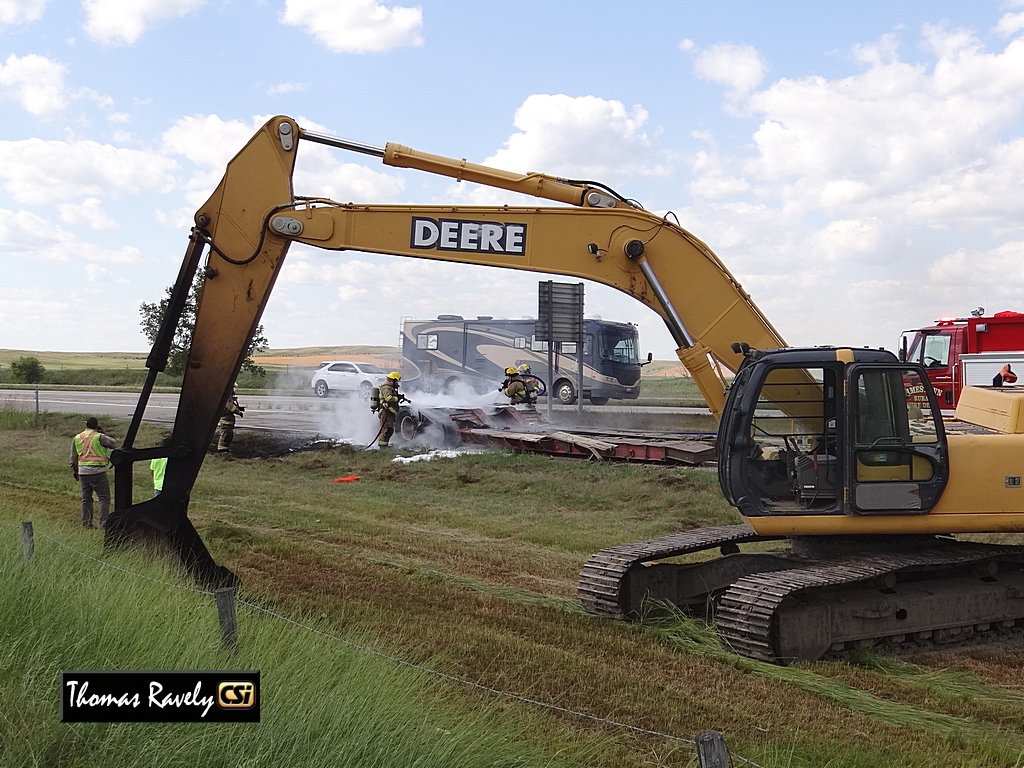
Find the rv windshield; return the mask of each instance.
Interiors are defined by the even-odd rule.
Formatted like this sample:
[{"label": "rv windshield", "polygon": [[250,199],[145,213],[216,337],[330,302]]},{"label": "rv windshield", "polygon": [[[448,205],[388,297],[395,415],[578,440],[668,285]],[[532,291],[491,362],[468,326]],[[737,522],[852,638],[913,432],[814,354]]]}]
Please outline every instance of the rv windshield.
[{"label": "rv windshield", "polygon": [[630,328],[616,329],[602,329],[599,334],[600,340],[600,353],[602,358],[616,363],[639,364],[637,333],[635,329]]}]

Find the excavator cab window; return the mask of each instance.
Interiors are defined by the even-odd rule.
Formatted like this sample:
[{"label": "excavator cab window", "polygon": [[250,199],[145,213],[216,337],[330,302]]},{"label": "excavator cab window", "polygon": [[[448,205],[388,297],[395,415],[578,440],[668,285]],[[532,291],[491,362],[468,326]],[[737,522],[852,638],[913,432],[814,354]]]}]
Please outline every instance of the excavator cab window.
[{"label": "excavator cab window", "polygon": [[838,367],[775,367],[768,371],[762,382],[745,431],[749,436],[750,449],[742,455],[733,454],[733,460],[742,462],[742,477],[746,497],[758,514],[827,513],[836,509],[838,491],[842,488],[842,458],[839,454],[838,428],[841,379]]},{"label": "excavator cab window", "polygon": [[849,414],[853,439],[850,454],[850,511],[856,514],[926,513],[937,501],[948,475],[944,433],[931,386],[919,370],[894,365],[880,366],[854,365],[848,370]]}]

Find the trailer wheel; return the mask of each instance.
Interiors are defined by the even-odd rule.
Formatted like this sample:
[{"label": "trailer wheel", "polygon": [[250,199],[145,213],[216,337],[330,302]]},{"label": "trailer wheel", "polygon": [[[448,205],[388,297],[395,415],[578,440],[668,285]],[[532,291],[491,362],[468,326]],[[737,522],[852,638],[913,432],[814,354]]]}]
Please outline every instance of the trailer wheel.
[{"label": "trailer wheel", "polygon": [[563,379],[556,382],[554,393],[559,403],[563,405],[571,405],[576,402],[576,391],[571,381]]},{"label": "trailer wheel", "polygon": [[444,383],[442,387],[442,394],[449,396],[454,395],[454,390],[461,382],[460,378],[452,376],[448,378]]},{"label": "trailer wheel", "polygon": [[589,399],[592,405],[601,406],[608,404],[609,398],[607,397],[590,397]]}]

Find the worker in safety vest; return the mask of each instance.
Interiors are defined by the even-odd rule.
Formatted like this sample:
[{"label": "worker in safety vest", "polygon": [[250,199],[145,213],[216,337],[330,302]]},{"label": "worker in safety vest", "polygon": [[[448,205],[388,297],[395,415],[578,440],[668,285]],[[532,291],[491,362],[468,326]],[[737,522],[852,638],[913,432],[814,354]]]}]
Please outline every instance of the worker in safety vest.
[{"label": "worker in safety vest", "polygon": [[167,457],[151,459],[150,468],[153,475],[154,497],[159,496],[162,492],[163,485],[167,464]]},{"label": "worker in safety vest", "polygon": [[95,491],[99,507],[99,524],[101,528],[105,527],[109,515],[110,503],[110,487],[106,472],[109,461],[109,450],[117,447],[117,442],[105,433],[95,417],[89,417],[85,423],[86,429],[74,437],[71,452],[71,466],[74,478],[80,482],[81,492],[81,519],[83,527],[92,529],[96,527],[93,523],[93,494]]},{"label": "worker in safety vest", "polygon": [[380,421],[380,430],[377,437],[378,448],[387,448],[394,431],[394,426],[400,405],[404,401],[408,401],[404,394],[399,392],[401,373],[392,370],[387,376],[384,383],[380,386],[377,401],[371,404],[371,410],[378,413]]},{"label": "worker in safety vest", "polygon": [[226,402],[220,419],[218,425],[218,437],[217,452],[229,452],[233,439],[233,434],[236,421],[236,415],[240,417],[244,414],[245,408],[240,405],[233,389],[231,395]]},{"label": "worker in safety vest", "polygon": [[518,370],[526,388],[527,400],[527,405],[536,405],[539,386],[536,378],[531,373],[531,369],[528,363],[524,363],[519,366]]},{"label": "worker in safety vest", "polygon": [[511,366],[505,369],[506,378],[503,389],[501,390],[503,394],[509,397],[512,405],[527,404],[529,400],[526,385],[517,368]]}]

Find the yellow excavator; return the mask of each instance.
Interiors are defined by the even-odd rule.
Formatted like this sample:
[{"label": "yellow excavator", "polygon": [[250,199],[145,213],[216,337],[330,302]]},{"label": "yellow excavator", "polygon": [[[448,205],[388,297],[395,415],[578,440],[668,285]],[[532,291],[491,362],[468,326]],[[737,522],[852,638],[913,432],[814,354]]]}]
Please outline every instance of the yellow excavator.
[{"label": "yellow excavator", "polygon": [[[1024,547],[957,540],[955,534],[1024,532],[1024,395],[1012,389],[965,388],[956,424],[944,423],[925,369],[882,350],[842,347],[789,348],[713,252],[669,215],[657,216],[599,182],[514,173],[387,144],[382,148],[303,130],[292,118],[275,116],[229,162],[224,178],[198,213],[162,326],[146,364],[150,371],[122,448],[115,452],[115,510],[107,525],[108,545],[139,534],[169,538],[187,567],[205,584],[232,583],[236,576],[214,562],[188,517],[189,495],[290,243],[544,272],[593,280],[626,292],[661,315],[678,346],[677,352],[718,420],[718,472],[722,490],[744,523],[703,529],[607,549],[589,558],[577,587],[584,608],[597,616],[636,618],[650,601],[668,601],[684,610],[712,616],[723,644],[741,654],[775,663],[847,657],[858,648],[879,644],[893,652],[987,642],[1014,643],[1024,638]],[[436,206],[353,204],[293,194],[292,177],[298,148],[304,140],[377,157],[390,166],[415,169],[558,202],[557,206]],[[170,446],[136,449],[134,443],[156,375],[163,368],[189,290],[200,269],[204,283]],[[132,464],[160,456],[169,457],[162,495],[133,504]]]}]

